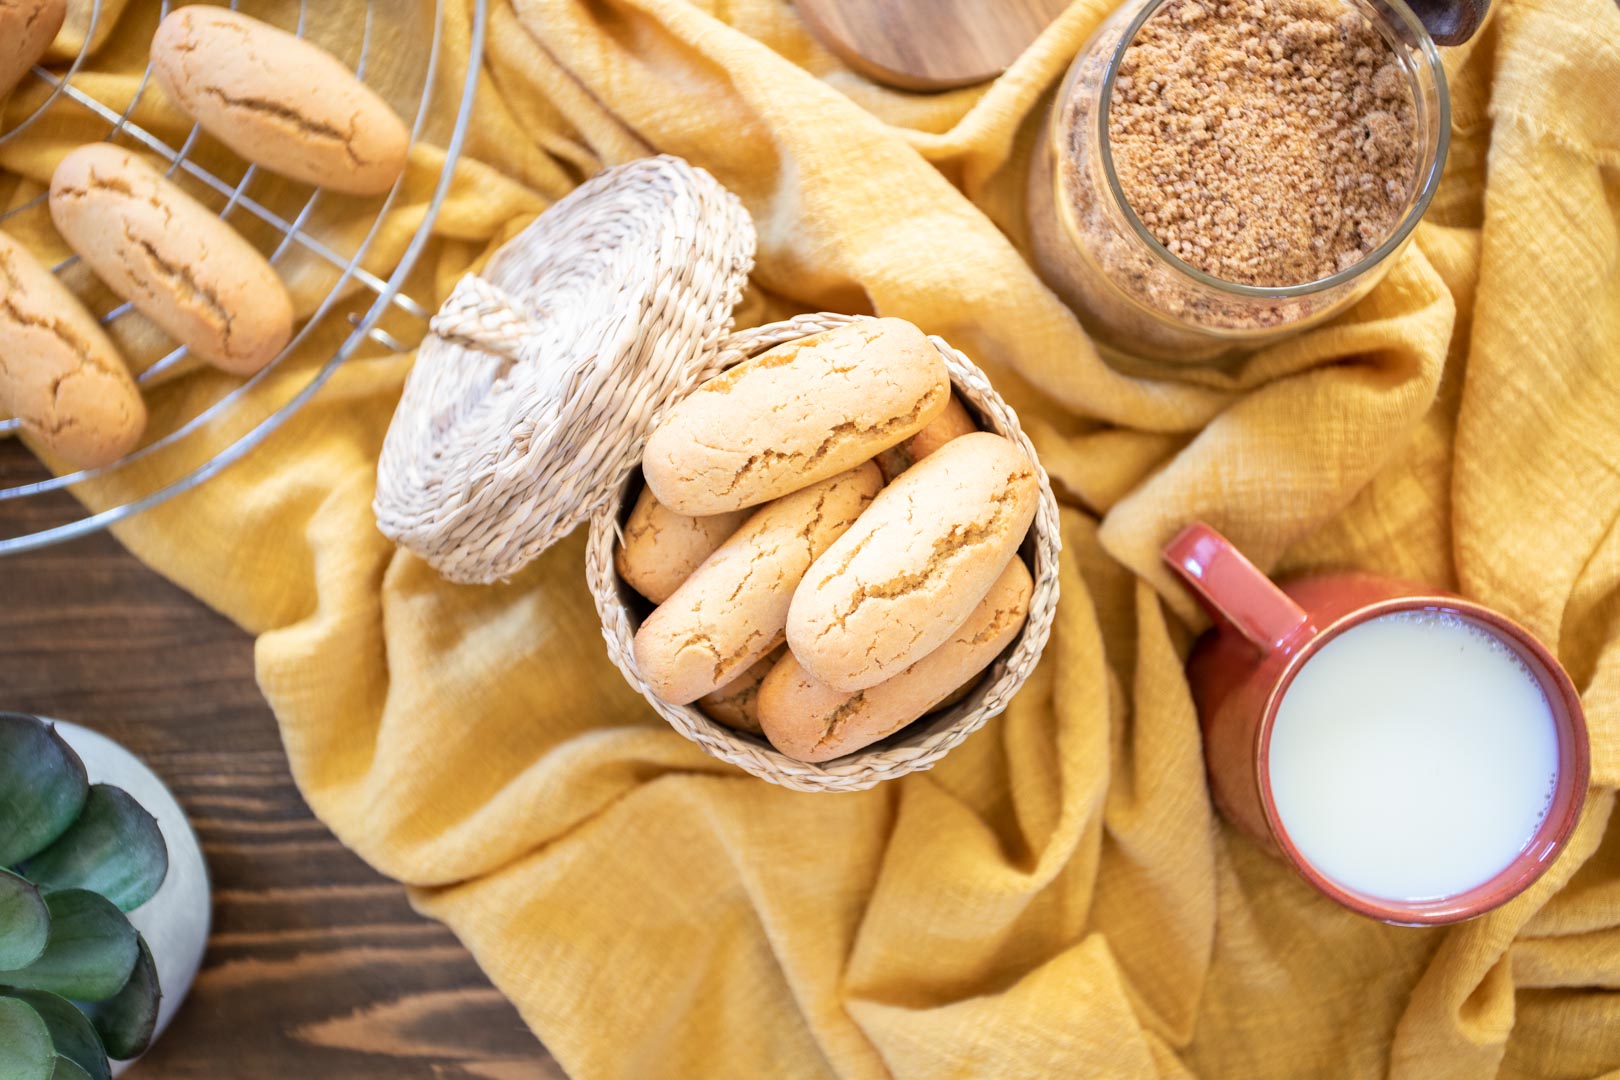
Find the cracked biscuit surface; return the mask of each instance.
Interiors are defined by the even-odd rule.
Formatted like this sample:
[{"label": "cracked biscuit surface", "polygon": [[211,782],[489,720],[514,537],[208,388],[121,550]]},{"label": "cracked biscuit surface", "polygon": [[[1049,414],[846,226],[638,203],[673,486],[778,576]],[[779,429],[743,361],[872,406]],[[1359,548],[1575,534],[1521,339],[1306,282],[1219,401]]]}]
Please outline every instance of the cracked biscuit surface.
[{"label": "cracked biscuit surface", "polygon": [[73,293],[11,236],[0,232],[0,407],[16,416],[33,443],[80,469],[107,465],[129,453],[138,444],[146,423],[146,409],[137,387],[116,347]]},{"label": "cracked biscuit surface", "polygon": [[704,560],[735,532],[749,515],[747,510],[726,514],[694,517],[674,513],[658,501],[649,488],[644,486],[623,529],[623,540],[615,552],[615,567],[621,578],[640,594],[656,604],[665,601]]},{"label": "cracked biscuit surface", "polygon": [[972,681],[1015,639],[1026,620],[1034,579],[1022,560],[1014,557],[961,625],[955,628],[943,644],[896,675],[876,685],[851,693],[836,691],[816,681],[790,651],[778,662],[760,685],[755,696],[756,719],[767,737],[780,752],[804,762],[823,762],[852,753],[903,728],[970,687]]},{"label": "cracked biscuit surface", "polygon": [[859,517],[881,487],[881,473],[868,461],[847,472],[788,495],[758,510],[641,624],[632,643],[638,669],[655,695],[671,704],[689,704],[732,681],[782,642],[789,604],[806,569]]},{"label": "cracked biscuit surface", "polygon": [[40,59],[59,31],[64,21],[67,7],[67,0],[0,0],[0,97],[8,94]]},{"label": "cracked biscuit surface", "polygon": [[915,435],[941,413],[951,393],[948,374],[938,352],[917,327],[896,318],[862,321],[780,345],[709,380],[674,407],[648,440],[642,464],[648,485],[663,504],[685,515],[716,514],[759,504],[846,470]]},{"label": "cracked biscuit surface", "polygon": [[227,224],[144,161],[111,143],[95,143],[75,149],[58,165],[52,177],[49,205],[55,227],[97,275],[115,292],[202,359],[227,372],[244,376],[257,372],[280,352],[292,335],[293,303],[277,274],[260,253]]},{"label": "cracked biscuit surface", "polygon": [[823,684],[846,693],[864,689],[894,676],[943,643],[983,597],[1017,551],[1032,522],[1039,495],[1034,466],[1016,444],[994,433],[976,432],[952,440],[907,471],[882,492],[862,518],[816,561],[793,598],[787,625],[787,641],[800,662]]},{"label": "cracked biscuit surface", "polygon": [[225,7],[187,6],[165,17],[152,41],[151,58],[155,77],[175,103],[210,133],[246,159],[287,177],[339,191],[364,195],[386,193],[405,168],[410,133],[397,114],[338,59],[311,42]]}]

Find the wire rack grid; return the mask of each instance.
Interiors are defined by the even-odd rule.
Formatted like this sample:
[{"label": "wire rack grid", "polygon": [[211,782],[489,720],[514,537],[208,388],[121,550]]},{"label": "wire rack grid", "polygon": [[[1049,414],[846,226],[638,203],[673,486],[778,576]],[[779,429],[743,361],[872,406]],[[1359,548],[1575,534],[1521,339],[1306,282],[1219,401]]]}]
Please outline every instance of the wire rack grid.
[{"label": "wire rack grid", "polygon": [[[5,437],[18,429],[15,419],[0,419],[0,556],[52,545],[104,528],[194,488],[245,456],[308,401],[339,367],[370,341],[393,353],[410,348],[378,324],[391,307],[407,313],[424,333],[430,312],[402,291],[447,193],[468,130],[485,35],[488,0],[473,0],[466,72],[458,87],[436,92],[445,36],[446,3],[408,0],[348,0],[353,12],[333,13],[331,0],[297,0],[296,23],[290,19],[292,2],[247,12],[305,37],[318,5],[327,5],[323,27],[339,27],[354,40],[315,39],[338,55],[350,54],[357,76],[372,85],[367,69],[378,67],[377,40],[410,41],[423,55],[412,58],[389,57],[391,79],[414,67],[421,72],[420,83],[397,85],[384,95],[410,124],[413,143],[434,133],[444,152],[442,170],[415,232],[385,278],[362,267],[388,212],[400,202],[405,176],[383,197],[365,201],[371,224],[335,244],[313,227],[325,209],[353,219],[348,206],[322,207],[328,193],[312,187],[293,200],[294,212],[280,212],[251,193],[268,181],[284,197],[288,185],[248,163],[234,182],[196,159],[205,142],[216,156],[220,149],[193,123],[182,139],[167,141],[132,119],[153,77],[148,64],[124,108],[113,109],[77,85],[104,14],[102,0],[91,0],[83,31],[83,47],[61,73],[37,65],[30,74],[50,88],[36,109],[0,135],[1,148],[55,110],[77,107],[108,126],[105,137],[161,157],[169,174],[217,201],[221,218],[240,220],[271,238],[267,259],[278,268],[295,253],[327,265],[337,275],[318,305],[271,364],[119,461],[103,467],[50,475]],[[186,463],[170,471],[152,468],[155,456],[179,449],[225,422],[239,429],[201,463]],[[319,326],[339,317],[348,323],[347,334],[325,363],[284,368]],[[152,360],[136,378],[145,393],[175,374],[187,351],[179,346]],[[303,380],[286,399],[252,414],[253,390],[267,379],[289,375]],[[71,496],[79,486],[121,476],[119,497],[92,510]],[[0,228],[19,214],[44,212],[45,192],[0,212]],[[121,302],[99,315],[107,329],[133,314],[132,305]],[[73,255],[52,267],[60,275],[80,260]],[[177,4],[162,0],[159,19]],[[422,30],[431,25],[431,40],[423,45]]]}]

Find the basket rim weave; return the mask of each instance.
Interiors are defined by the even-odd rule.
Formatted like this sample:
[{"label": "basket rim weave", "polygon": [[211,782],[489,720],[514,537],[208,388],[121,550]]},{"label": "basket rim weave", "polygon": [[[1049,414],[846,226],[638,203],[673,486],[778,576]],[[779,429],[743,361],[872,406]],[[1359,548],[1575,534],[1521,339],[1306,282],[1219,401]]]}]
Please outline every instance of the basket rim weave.
[{"label": "basket rim weave", "polygon": [[[1050,636],[1057,602],[1061,534],[1057,503],[1048,477],[1014,411],[991,386],[986,375],[968,357],[937,336],[928,337],[945,362],[954,390],[989,429],[1014,441],[1030,459],[1038,481],[1039,497],[1033,526],[1034,584],[1027,619],[1016,641],[988,669],[965,700],[863,750],[822,764],[804,763],[774,750],[765,739],[729,729],[705,716],[695,705],[671,705],[653,694],[637,668],[633,647],[636,622],[613,562],[620,518],[635,472],[622,476],[613,493],[591,516],[586,559],[587,580],[599,614],[609,657],[627,680],[676,731],[714,757],[732,763],[752,775],[790,789],[807,792],[859,791],[912,772],[929,769],[962,741],[1003,710],[1034,669]],[[869,318],[832,313],[815,313],[734,333],[725,341],[702,377],[706,378],[774,346]]]}]

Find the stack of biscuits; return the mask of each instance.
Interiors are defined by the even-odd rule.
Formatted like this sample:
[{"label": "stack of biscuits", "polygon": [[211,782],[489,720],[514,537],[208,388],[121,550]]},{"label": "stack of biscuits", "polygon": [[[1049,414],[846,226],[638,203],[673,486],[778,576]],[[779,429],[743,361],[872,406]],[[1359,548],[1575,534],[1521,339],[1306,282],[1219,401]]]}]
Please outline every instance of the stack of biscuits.
[{"label": "stack of biscuits", "polygon": [[965,695],[997,657],[1016,639],[1028,613],[1034,580],[1019,551],[1034,519],[1040,490],[1035,467],[1015,443],[978,427],[954,395],[940,353],[918,328],[899,319],[860,321],[776,347],[716,376],[674,407],[648,439],[643,462],[644,487],[624,526],[614,562],[623,581],[656,605],[634,636],[635,665],[652,692],[671,705],[695,704],[719,724],[764,736],[781,753],[804,762],[826,762],[864,748]]}]

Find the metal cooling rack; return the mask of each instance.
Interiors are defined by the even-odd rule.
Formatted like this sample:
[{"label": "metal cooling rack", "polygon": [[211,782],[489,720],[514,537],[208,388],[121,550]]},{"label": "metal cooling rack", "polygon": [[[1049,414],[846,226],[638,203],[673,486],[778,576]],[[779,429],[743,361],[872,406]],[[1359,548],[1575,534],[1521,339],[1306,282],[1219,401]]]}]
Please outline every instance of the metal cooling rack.
[{"label": "metal cooling rack", "polygon": [[[195,160],[203,148],[217,161],[224,150],[195,125],[173,145],[131,120],[153,76],[147,67],[125,109],[112,109],[75,84],[96,36],[103,0],[92,0],[84,32],[85,46],[62,72],[36,65],[31,74],[51,88],[37,109],[0,136],[0,148],[58,110],[83,110],[108,128],[103,139],[155,154],[168,163],[166,172],[193,194],[215,203],[219,215],[272,238],[266,256],[278,268],[295,256],[325,264],[339,274],[322,301],[273,362],[196,414],[109,466],[53,476],[8,435],[18,428],[16,420],[0,420],[0,555],[45,547],[101,529],[190,490],[239,460],[299,409],[342,364],[371,342],[392,353],[412,348],[378,325],[391,308],[405,312],[423,334],[430,312],[402,291],[445,197],[468,129],[485,35],[488,0],[474,0],[466,75],[457,87],[438,84],[447,5],[426,0],[298,0],[294,24],[292,3],[228,5],[314,40],[346,61],[411,124],[412,141],[430,141],[444,148],[444,166],[415,233],[386,279],[362,267],[386,213],[400,200],[404,178],[383,198],[362,201],[371,223],[359,240],[334,245],[318,235],[320,213],[362,203],[309,187],[288,204],[289,183],[248,163],[234,182]],[[295,367],[291,359],[311,334],[337,320],[347,323],[347,335],[326,362]],[[124,495],[94,513],[72,496],[80,486],[118,476]],[[152,360],[136,378],[146,394],[160,386],[187,354],[182,346]],[[276,404],[256,407],[248,392],[263,381],[291,373],[295,383],[291,396]],[[224,424],[228,442],[199,463],[184,450],[207,436],[217,437]],[[48,212],[44,193],[0,213],[0,228],[19,214]],[[109,328],[134,311],[124,302],[102,312],[100,321]],[[251,192],[273,185],[277,204],[296,208],[279,212]],[[373,76],[384,61],[394,85],[385,90]],[[52,268],[60,275],[79,261],[74,255]],[[329,30],[323,37],[305,34],[316,21]],[[382,37],[390,43],[385,60],[373,48]],[[162,0],[159,18],[178,4]],[[352,38],[334,40],[333,26]],[[420,82],[401,76],[419,70]],[[344,199],[340,208],[322,201]]]}]

